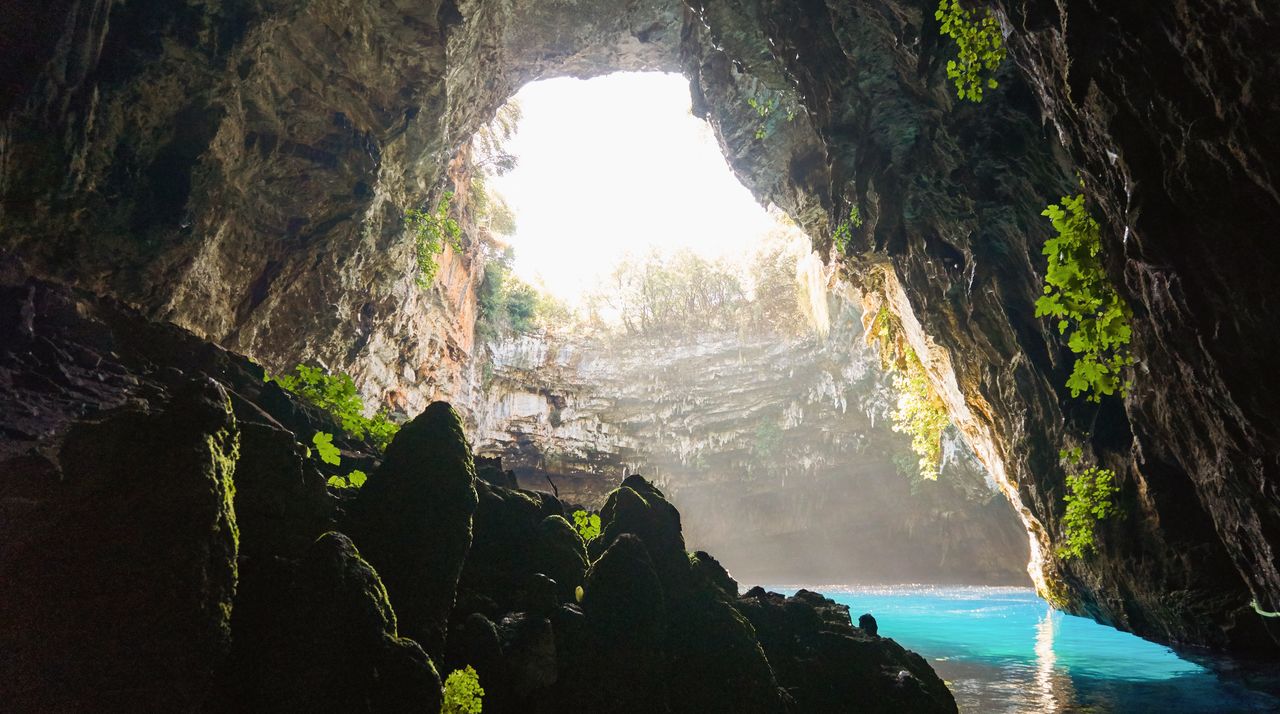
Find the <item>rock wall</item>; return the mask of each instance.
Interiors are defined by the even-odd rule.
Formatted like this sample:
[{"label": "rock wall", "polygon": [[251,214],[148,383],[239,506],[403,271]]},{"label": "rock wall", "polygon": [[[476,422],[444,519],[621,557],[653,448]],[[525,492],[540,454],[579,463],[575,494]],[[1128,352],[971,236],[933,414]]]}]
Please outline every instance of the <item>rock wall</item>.
[{"label": "rock wall", "polygon": [[[1199,0],[1118,6],[1093,0],[996,0],[992,5],[1007,35],[1011,56],[982,105],[958,103],[943,70],[955,47],[938,35],[932,1],[783,2],[779,0],[603,3],[232,0],[62,0],[13,14],[0,47],[7,73],[0,103],[0,247],[7,278],[39,273],[115,294],[281,370],[309,358],[359,375],[367,397],[418,404],[450,381],[419,384],[456,345],[419,316],[440,294],[414,289],[403,210],[433,199],[448,183],[447,162],[520,83],[544,75],[678,67],[690,77],[696,106],[716,126],[732,167],[759,198],[777,203],[820,239],[855,201],[865,220],[843,262],[855,277],[887,270],[900,290],[887,295],[905,325],[971,445],[1005,489],[1033,538],[1036,578],[1043,592],[1064,607],[1163,641],[1275,652],[1276,639],[1254,609],[1280,610],[1280,573],[1276,566],[1280,394],[1266,367],[1279,339],[1272,326],[1276,256],[1267,231],[1280,215],[1280,195],[1269,175],[1277,163],[1275,6],[1241,0]],[[1041,208],[1078,187],[1080,178],[1102,223],[1109,273],[1135,311],[1135,386],[1129,397],[1094,406],[1070,398],[1063,386],[1071,360],[1060,337],[1031,312],[1040,281],[1039,247],[1049,232]],[[1117,473],[1125,516],[1105,523],[1098,557],[1062,563],[1052,553],[1062,534],[1064,474],[1055,454],[1072,444]],[[745,100],[777,96],[798,111],[763,123]]]},{"label": "rock wall", "polygon": [[1027,540],[1021,524],[957,434],[949,435],[944,473],[937,483],[913,478],[917,458],[909,449],[910,438],[892,431],[890,416],[895,395],[862,336],[860,310],[835,299],[830,334],[725,333],[643,338],[542,332],[491,344],[475,440],[478,454],[500,457],[525,488],[556,491],[562,499],[597,509],[626,474],[641,473],[656,481],[686,516],[689,546],[714,552],[735,576],[755,582],[964,582],[990,584],[1026,584]]}]

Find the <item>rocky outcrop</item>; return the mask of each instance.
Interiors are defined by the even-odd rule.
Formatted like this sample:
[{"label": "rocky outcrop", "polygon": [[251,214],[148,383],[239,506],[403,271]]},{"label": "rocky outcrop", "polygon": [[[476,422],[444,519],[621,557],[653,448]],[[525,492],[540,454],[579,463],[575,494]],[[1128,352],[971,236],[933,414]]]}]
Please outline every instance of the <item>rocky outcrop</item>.
[{"label": "rocky outcrop", "polygon": [[804,589],[789,598],[756,587],[739,598],[737,607],[754,627],[782,685],[792,699],[797,711],[825,711],[852,704],[858,711],[877,712],[913,711],[954,711],[955,705],[945,685],[919,655],[906,650],[892,640],[879,637],[875,630],[852,626],[848,607]]},{"label": "rocky outcrop", "polygon": [[[401,429],[383,455],[367,443],[337,435],[342,460],[370,470],[359,493],[326,484],[319,462],[298,443],[318,431],[338,430],[330,418],[264,380],[261,368],[171,325],[153,323],[121,304],[35,281],[0,291],[0,467],[3,547],[0,551],[0,645],[0,697],[13,712],[89,710],[392,712],[440,710],[441,672],[469,665],[480,671],[487,712],[552,712],[582,701],[604,711],[787,711],[770,661],[734,602],[738,587],[706,553],[685,554],[679,515],[658,489],[636,476],[626,480],[606,511],[604,554],[591,561],[561,502],[550,496],[477,481],[457,414],[439,402]],[[943,690],[932,703],[945,708],[951,700]],[[889,666],[867,658],[857,666]],[[847,701],[824,711],[846,711]]]},{"label": "rocky outcrop", "polygon": [[[411,245],[400,217],[447,184],[447,161],[519,83],[546,74],[679,67],[690,77],[697,109],[715,124],[733,167],[757,196],[780,204],[821,242],[855,203],[864,219],[842,261],[890,304],[971,446],[1010,498],[1032,539],[1033,576],[1057,604],[1161,641],[1276,652],[1276,639],[1254,609],[1280,610],[1280,572],[1275,565],[1280,398],[1266,360],[1277,348],[1271,317],[1276,261],[1267,230],[1280,216],[1274,122],[1277,9],[1241,0],[1190,0],[1153,6],[1074,0],[993,0],[1011,55],[982,105],[958,104],[943,69],[955,47],[940,37],[931,2],[729,2],[547,3],[504,0],[415,3],[269,0],[61,1],[14,13],[2,41],[6,96],[0,98],[0,243],[8,276],[43,273],[116,294],[282,369],[311,358],[360,376],[367,395],[381,400],[434,369],[432,358],[464,344],[409,334],[422,308],[471,284],[448,276],[433,293],[413,287]],[[1138,363],[1130,396],[1095,407],[1071,398],[1062,386],[1072,358],[1057,333],[1033,316],[1046,204],[1080,184],[1103,222],[1109,274],[1133,309]],[[1059,561],[1065,479],[1057,450],[1075,445],[1117,474],[1124,517],[1106,522],[1097,558]],[[793,121],[777,115],[762,127],[748,97],[794,104]]]},{"label": "rocky outcrop", "polygon": [[[210,695],[214,671],[230,647],[230,614],[237,584],[237,536],[232,477],[237,460],[237,433],[226,392],[215,383],[199,380],[181,386],[171,399],[145,410],[133,404],[86,418],[67,430],[55,464],[37,455],[16,458],[17,474],[7,465],[0,586],[0,640],[6,653],[2,667],[7,706],[18,712],[129,708],[130,702],[149,701],[158,709],[193,710]],[[8,348],[20,350],[43,337],[39,329],[6,336]]]},{"label": "rocky outcrop", "polygon": [[[544,553],[563,547],[527,538],[535,512],[564,507],[551,496],[484,484],[475,526],[477,547],[469,555],[451,622],[449,662],[474,664],[487,689],[485,711],[556,711],[566,702],[590,701],[593,708],[609,712],[752,712],[847,711],[861,705],[875,711],[955,711],[951,696],[926,663],[890,641],[857,634],[845,609],[826,601],[821,635],[809,620],[772,623],[772,634],[785,643],[769,654],[746,608],[761,609],[752,598],[739,599],[739,586],[708,553],[685,553],[680,515],[660,490],[639,476],[630,476],[610,495],[602,515],[602,535],[588,544],[592,561],[579,594],[546,588],[544,575],[523,575],[523,581],[491,577],[492,573],[520,574],[522,564],[547,560]],[[821,650],[828,658],[821,665],[810,660],[823,637],[836,641]],[[510,520],[493,515],[523,512],[524,536]],[[837,688],[832,682],[849,677],[855,668],[860,679]],[[523,558],[517,563],[499,543],[509,544]],[[841,650],[841,637],[860,643]],[[796,673],[784,684],[780,672]],[[814,666],[821,672],[799,673]]]},{"label": "rocky outcrop", "polygon": [[370,562],[380,571],[399,613],[401,627],[437,659],[442,655],[447,620],[459,576],[471,544],[471,524],[477,501],[472,456],[457,415],[447,403],[437,402],[399,430],[376,472],[372,473],[351,507],[347,527],[364,548]]}]

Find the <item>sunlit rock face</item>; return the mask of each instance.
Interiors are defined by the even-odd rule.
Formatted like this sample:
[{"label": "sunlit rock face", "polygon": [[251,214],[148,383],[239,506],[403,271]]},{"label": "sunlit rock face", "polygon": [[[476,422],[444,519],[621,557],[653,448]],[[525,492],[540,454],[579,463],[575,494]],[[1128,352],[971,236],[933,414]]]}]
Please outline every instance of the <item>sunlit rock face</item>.
[{"label": "sunlit rock face", "polygon": [[529,335],[493,344],[475,441],[480,454],[500,456],[526,488],[557,489],[562,499],[596,508],[627,473],[642,473],[657,480],[684,515],[689,547],[714,552],[735,576],[748,582],[919,582],[1026,583],[1027,541],[1019,521],[958,437],[947,439],[947,462],[940,481],[911,483],[917,460],[906,436],[891,431],[893,395],[862,335],[857,308],[844,304],[827,336],[723,333],[594,339],[580,335]]},{"label": "sunlit rock face", "polygon": [[[1276,254],[1269,237],[1280,216],[1280,195],[1271,176],[1280,159],[1275,133],[1278,11],[1272,4],[1216,0],[1117,5],[1078,0],[997,0],[993,5],[1007,35],[1011,55],[982,105],[958,104],[943,69],[956,48],[938,36],[932,2],[789,3],[778,0],[612,3],[194,0],[184,3],[68,0],[14,13],[4,27],[5,91],[0,100],[0,241],[6,278],[37,272],[117,295],[280,370],[307,359],[356,374],[366,396],[406,409],[472,384],[469,315],[476,272],[464,255],[432,292],[416,289],[402,213],[448,186],[449,164],[471,134],[525,80],[567,72],[681,68],[690,77],[696,106],[717,128],[732,167],[758,197],[778,203],[821,240],[855,197],[866,223],[853,235],[851,273],[887,266],[902,287],[898,309],[911,315],[940,367],[930,371],[966,419],[975,450],[1001,478],[1040,551],[1034,569],[1067,607],[1159,640],[1275,651],[1275,640],[1250,605],[1280,611],[1279,522],[1280,393],[1268,367],[1280,336],[1274,329]],[[1082,180],[1103,227],[1109,273],[1134,312],[1136,367],[1131,395],[1095,406],[1070,398],[1063,386],[1072,358],[1049,324],[1033,317],[1048,226],[1038,213]],[[1065,563],[1057,560],[1065,477],[1056,452],[1073,444],[1118,474],[1124,516],[1104,523],[1097,557]],[[776,96],[796,109],[763,121],[745,100]]]}]

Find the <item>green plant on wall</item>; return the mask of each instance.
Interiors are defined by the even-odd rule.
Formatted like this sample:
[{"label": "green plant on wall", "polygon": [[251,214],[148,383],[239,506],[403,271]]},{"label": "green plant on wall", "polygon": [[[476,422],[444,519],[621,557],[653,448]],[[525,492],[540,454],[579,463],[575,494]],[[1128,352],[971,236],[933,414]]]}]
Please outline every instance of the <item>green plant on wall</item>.
[{"label": "green plant on wall", "polygon": [[1100,229],[1085,208],[1083,194],[1072,197],[1063,197],[1061,205],[1050,205],[1042,214],[1050,219],[1058,235],[1047,241],[1042,251],[1048,259],[1043,295],[1036,302],[1035,316],[1056,318],[1058,331],[1065,334],[1069,329],[1068,347],[1078,356],[1066,384],[1074,397],[1085,394],[1090,402],[1099,402],[1101,397],[1117,393],[1124,397],[1130,384],[1124,378],[1124,369],[1134,363],[1128,347],[1131,338],[1130,311],[1107,278],[1102,264]]},{"label": "green plant on wall", "polygon": [[341,425],[345,432],[358,439],[367,438],[381,449],[385,449],[400,427],[390,419],[384,409],[371,417],[364,417],[364,405],[351,377],[344,373],[332,375],[320,368],[300,364],[295,367],[294,373],[275,377],[264,375],[264,381],[276,383],[315,406],[329,412]]},{"label": "green plant on wall", "polygon": [[462,251],[460,225],[449,214],[453,192],[444,192],[434,212],[412,209],[406,212],[405,219],[415,238],[415,250],[417,266],[416,283],[423,289],[430,288],[438,272],[439,266],[436,258],[443,252],[445,244],[452,246],[457,253]]},{"label": "green plant on wall", "polygon": [[957,57],[947,62],[947,75],[955,84],[959,98],[977,102],[982,102],[984,88],[993,89],[999,85],[992,75],[1006,56],[1000,24],[987,8],[977,11],[964,8],[959,0],[940,0],[934,17],[941,22],[940,33],[954,39],[958,47]]},{"label": "green plant on wall", "polygon": [[588,512],[584,510],[578,510],[573,513],[574,524],[577,530],[584,541],[589,542],[600,536],[601,531],[601,517],[597,514]]},{"label": "green plant on wall", "polygon": [[[1099,522],[1119,513],[1116,497],[1119,488],[1115,485],[1115,475],[1112,470],[1091,467],[1075,474],[1068,474],[1066,481],[1068,492],[1063,496],[1066,509],[1062,520],[1066,535],[1066,543],[1057,549],[1057,555],[1065,560],[1084,557],[1096,551],[1095,531]],[[1069,464],[1079,464],[1082,453],[1079,448],[1060,451],[1060,457]]]},{"label": "green plant on wall", "polygon": [[942,402],[933,392],[918,357],[908,348],[904,357],[905,367],[893,374],[893,383],[898,395],[897,404],[891,415],[894,423],[893,430],[911,436],[911,448],[919,458],[918,464],[920,477],[926,480],[936,480],[940,474],[942,455],[942,434],[951,421]]},{"label": "green plant on wall", "polygon": [[891,415],[894,431],[908,435],[911,439],[911,449],[918,458],[917,465],[919,479],[935,481],[940,475],[942,456],[942,435],[951,420],[944,403],[935,392],[917,354],[906,342],[900,324],[883,302],[868,326],[866,340],[877,345],[883,368],[891,373],[897,401]]},{"label": "green plant on wall", "polygon": [[[756,113],[761,121],[755,130],[754,137],[759,141],[766,137],[771,117],[775,117],[782,103],[781,95],[775,95],[762,101],[754,97],[748,97],[747,103]],[[785,119],[789,122],[795,119],[795,108],[789,105],[785,112]]]},{"label": "green plant on wall", "polygon": [[852,237],[852,230],[861,227],[863,223],[857,203],[851,205],[850,212],[848,218],[840,223],[833,234],[833,241],[839,253],[845,254],[849,243]]},{"label": "green plant on wall", "polygon": [[464,668],[454,671],[449,674],[444,683],[444,696],[441,709],[441,714],[481,714],[484,690],[480,685],[478,675],[472,666],[468,665]]},{"label": "green plant on wall", "polygon": [[347,489],[358,489],[363,486],[367,479],[366,475],[363,471],[356,469],[344,476],[332,476],[328,479],[327,484],[333,487]]}]

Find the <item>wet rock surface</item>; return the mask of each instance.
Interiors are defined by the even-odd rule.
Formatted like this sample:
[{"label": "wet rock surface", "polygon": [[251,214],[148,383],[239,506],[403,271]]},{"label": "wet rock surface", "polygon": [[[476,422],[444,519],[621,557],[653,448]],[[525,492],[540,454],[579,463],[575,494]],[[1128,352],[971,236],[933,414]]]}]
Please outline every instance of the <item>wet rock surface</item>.
[{"label": "wet rock surface", "polygon": [[[737,599],[738,586],[708,553],[685,553],[680,515],[657,487],[634,475],[608,499],[601,538],[588,549],[553,496],[477,481],[458,417],[446,403],[436,403],[399,431],[384,455],[362,442],[337,436],[344,457],[370,466],[371,474],[358,493],[324,485],[325,473],[299,442],[320,429],[337,430],[331,419],[263,380],[261,368],[173,326],[154,323],[119,303],[36,281],[0,291],[3,339],[0,357],[0,473],[4,479],[0,592],[0,695],[13,712],[91,710],[388,712],[439,710],[443,674],[470,664],[480,673],[485,712],[553,712],[584,702],[607,712],[847,712],[851,702],[880,701],[893,711],[954,711],[945,688],[924,701],[911,689],[892,690],[865,673],[866,691],[847,688],[802,710],[793,706],[809,689],[833,686],[821,676],[784,686],[776,673],[794,664],[771,659]],[[851,667],[897,668],[902,655],[889,651],[828,662],[831,679],[855,675]]]}]

